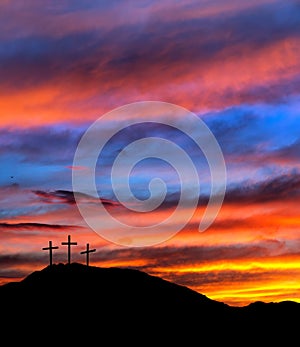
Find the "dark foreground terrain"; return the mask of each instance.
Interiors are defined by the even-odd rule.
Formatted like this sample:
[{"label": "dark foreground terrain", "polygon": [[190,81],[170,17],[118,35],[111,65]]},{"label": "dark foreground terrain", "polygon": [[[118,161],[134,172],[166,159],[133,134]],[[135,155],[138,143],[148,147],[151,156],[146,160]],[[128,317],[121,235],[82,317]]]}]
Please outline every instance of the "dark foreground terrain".
[{"label": "dark foreground terrain", "polygon": [[257,302],[244,307],[233,307],[211,299],[187,288],[137,270],[116,268],[101,268],[73,263],[52,265],[31,274],[23,280],[0,286],[1,328],[2,340],[9,338],[10,344],[52,345],[91,344],[106,346],[154,346],[177,345],[181,346],[250,345],[298,345],[298,337],[300,329],[300,304],[293,302],[269,303]]}]

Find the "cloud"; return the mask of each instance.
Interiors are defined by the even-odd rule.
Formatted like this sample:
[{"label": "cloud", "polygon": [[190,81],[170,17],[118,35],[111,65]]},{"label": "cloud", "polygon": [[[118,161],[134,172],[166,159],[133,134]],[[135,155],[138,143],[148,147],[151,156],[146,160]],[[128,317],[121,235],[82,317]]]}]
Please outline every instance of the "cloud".
[{"label": "cloud", "polygon": [[76,228],[80,228],[80,226],[69,225],[51,224],[36,223],[32,222],[29,222],[25,223],[0,223],[0,230],[7,231],[5,230],[10,230],[14,231],[19,230],[63,230]]},{"label": "cloud", "polygon": [[[95,115],[124,103],[145,99],[167,100],[197,110],[203,107],[217,108],[243,102],[274,101],[299,92],[299,49],[300,31],[299,4],[295,2],[269,2],[260,4],[256,2],[254,6],[232,5],[230,11],[217,10],[224,7],[223,3],[215,2],[210,6],[216,14],[203,16],[203,4],[192,1],[174,6],[169,2],[163,6],[156,2],[137,5],[131,2],[117,5],[97,4],[74,8],[70,3],[60,7],[51,6],[42,8],[36,3],[31,3],[26,12],[11,10],[16,19],[12,20],[14,28],[8,31],[17,33],[2,38],[0,56],[2,78],[0,88],[5,98],[0,105],[4,112],[1,124],[11,124],[8,114],[18,118],[20,123],[29,123],[43,120],[47,122],[63,120],[82,121],[82,113],[85,120],[92,119]],[[124,18],[121,9],[130,14]],[[5,19],[2,26],[10,27]],[[32,117],[24,117],[24,110]],[[44,25],[45,20],[50,26]]]},{"label": "cloud", "polygon": [[[146,271],[150,270],[154,272],[156,268],[165,268],[175,269],[181,266],[189,267],[203,262],[214,261],[225,261],[247,259],[255,259],[276,253],[279,247],[282,251],[281,242],[273,243],[271,248],[268,241],[264,241],[255,245],[218,246],[195,246],[187,247],[183,246],[175,247],[167,246],[163,247],[135,248],[121,248],[113,249],[102,247],[100,252],[98,249],[93,255],[93,262],[104,264],[112,262],[119,263],[126,263],[126,267],[130,267],[130,263],[137,259],[143,260],[143,265],[135,266]],[[39,264],[46,263],[48,258],[47,252],[38,251],[30,253],[22,252],[14,254],[11,253],[7,254],[2,253],[0,256],[0,264],[8,266],[23,264]],[[65,258],[64,252],[56,251],[56,257],[58,262]],[[73,261],[79,260],[78,252],[73,256],[77,259]]]},{"label": "cloud", "polygon": [[[299,104],[300,14],[299,1],[255,0],[250,2],[232,1],[130,1],[67,1],[61,2],[29,0],[25,3],[8,1],[0,3],[0,113],[0,185],[1,251],[0,260],[2,276],[23,276],[27,270],[48,263],[47,252],[40,251],[50,237],[57,243],[62,231],[73,231],[78,226],[76,240],[84,245],[87,235],[97,250],[92,259],[99,264],[132,266],[198,287],[210,285],[222,291],[221,284],[261,282],[264,276],[269,280],[273,273],[279,282],[283,269],[264,269],[259,273],[239,269],[239,265],[259,259],[263,261],[277,255],[296,253],[299,242],[297,232],[299,221],[297,210],[300,189],[299,162]],[[141,100],[159,100],[181,105],[201,116],[215,135],[224,153],[228,172],[228,184],[222,211],[209,231],[198,238],[192,235],[199,226],[192,222],[178,237],[161,247],[129,249],[108,246],[88,231],[77,209],[71,185],[72,160],[80,137],[91,122],[115,107]],[[209,182],[196,149],[187,139],[160,127],[152,126],[146,129],[128,129],[106,148],[96,179],[101,186],[100,200],[118,216],[131,217],[130,212],[118,207],[111,189],[109,168],[122,147],[139,136],[154,135],[175,138],[199,166],[202,193],[200,197],[199,210],[207,203]],[[132,219],[155,220],[166,215],[177,204],[179,197],[178,177],[168,167],[150,161],[136,167],[132,173],[131,182],[135,196],[144,198],[149,195],[148,184],[154,174],[168,179],[168,198],[157,212],[146,216],[134,214]],[[178,268],[199,267],[201,274],[179,273]],[[93,203],[99,201],[94,197],[80,194],[84,202]],[[65,261],[65,254],[58,251],[54,261]],[[229,260],[234,263],[235,269],[222,268]],[[206,265],[215,266],[211,272],[202,268]],[[74,259],[82,260],[74,251]]]},{"label": "cloud", "polygon": [[298,200],[300,196],[300,175],[297,171],[297,173],[286,174],[276,177],[274,177],[264,181],[255,183],[247,182],[244,183],[244,186],[233,187],[228,189],[225,196],[225,203],[261,203],[273,201],[279,201],[281,202],[289,200]]},{"label": "cloud", "polygon": [[6,155],[4,154],[15,155],[21,158],[22,162],[37,162],[41,164],[46,164],[50,162],[54,165],[71,163],[77,145],[83,133],[83,127],[73,127],[65,125],[66,126],[60,126],[44,127],[42,126],[29,129],[20,129],[4,128],[0,129],[0,155]]},{"label": "cloud", "polygon": [[[76,204],[76,201],[74,196],[74,192],[70,191],[63,190],[59,190],[47,192],[45,191],[37,190],[33,192],[45,203],[51,203],[49,204],[56,203],[68,204],[72,205]],[[83,200],[87,203],[96,203],[100,200],[99,199],[83,193],[76,193],[76,198]],[[119,206],[118,202],[111,200],[103,198],[100,198],[101,201],[103,205],[112,206]]]},{"label": "cloud", "polygon": [[286,164],[292,162],[292,163],[297,162],[299,162],[300,154],[300,139],[298,139],[289,144],[281,148],[274,150],[272,154],[278,161],[280,163]]},{"label": "cloud", "polygon": [[[246,180],[233,183],[227,186],[223,204],[225,206],[233,204],[234,205],[243,205],[256,204],[258,205],[269,202],[297,202],[300,198],[300,175],[298,171],[268,178],[264,178],[258,181],[254,180]],[[180,197],[179,193],[169,194],[158,210],[161,211],[165,209],[168,210],[177,205]],[[199,208],[207,205],[210,196],[202,193],[199,198]],[[253,223],[255,221],[239,221],[239,227]],[[220,225],[228,223],[228,226],[234,225],[235,221],[231,219],[227,221],[222,221]],[[189,204],[187,200],[186,204],[186,208],[189,208]]]},{"label": "cloud", "polygon": [[155,271],[156,268],[180,268],[180,266],[189,267],[205,262],[216,261],[226,261],[246,259],[258,259],[262,257],[287,253],[291,252],[284,247],[284,243],[276,240],[269,240],[265,239],[255,243],[246,245],[242,244],[223,246],[225,245],[215,246],[205,246],[201,245],[191,246],[169,246],[133,249],[102,249],[102,251],[94,254],[93,258],[95,262],[108,262],[114,260],[121,263],[123,262],[129,265],[131,260],[138,259],[142,259],[146,265],[138,266],[140,269]]}]

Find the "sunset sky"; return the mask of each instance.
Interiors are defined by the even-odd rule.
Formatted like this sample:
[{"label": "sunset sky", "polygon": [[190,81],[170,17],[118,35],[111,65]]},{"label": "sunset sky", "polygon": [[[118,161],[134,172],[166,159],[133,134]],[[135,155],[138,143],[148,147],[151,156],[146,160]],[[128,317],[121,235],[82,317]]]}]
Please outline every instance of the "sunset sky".
[{"label": "sunset sky", "polygon": [[[85,262],[83,251],[87,243],[97,251],[90,256],[90,265],[132,267],[189,287],[211,298],[233,305],[242,306],[258,300],[265,301],[300,300],[300,5],[300,1],[258,0],[249,1],[221,0],[152,1],[90,0],[43,1],[0,0],[0,283],[19,280],[49,264],[49,254],[41,249],[51,240],[59,249],[53,251],[54,263],[67,261],[67,248],[62,244],[69,234],[78,245],[72,247],[72,261]],[[200,197],[195,217],[178,233],[163,242],[143,247],[128,246],[112,242],[91,229],[82,218],[73,195],[72,171],[82,169],[73,165],[74,154],[81,137],[91,124],[105,114],[119,107],[140,101],[157,101],[177,105],[197,115],[213,133],[223,153],[226,166],[226,193],[220,213],[208,229],[198,232],[198,216],[203,213],[209,185],[208,171],[196,148],[188,139],[172,130],[152,125],[126,130],[107,145],[96,173],[100,199],[111,213],[125,220],[141,224],[166,218],[176,206],[180,191],[177,176],[169,165],[155,158],[136,166],[129,181],[136,198],[145,199],[149,196],[148,183],[155,175],[166,182],[169,190],[165,201],[156,211],[136,213],[126,209],[116,198],[110,182],[110,168],[121,147],[143,136],[163,137],[180,145],[195,162],[204,196]],[[103,129],[109,129],[113,124],[103,121]]]}]

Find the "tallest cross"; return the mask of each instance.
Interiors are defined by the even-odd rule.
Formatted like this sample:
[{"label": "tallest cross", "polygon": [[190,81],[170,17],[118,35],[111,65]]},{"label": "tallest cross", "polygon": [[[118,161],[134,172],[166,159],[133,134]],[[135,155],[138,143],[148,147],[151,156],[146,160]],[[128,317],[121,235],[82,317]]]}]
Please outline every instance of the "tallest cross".
[{"label": "tallest cross", "polygon": [[72,263],[71,262],[71,246],[73,245],[77,245],[77,242],[71,242],[71,237],[72,236],[68,235],[68,240],[69,241],[60,243],[63,245],[67,245],[68,247],[68,264]]}]

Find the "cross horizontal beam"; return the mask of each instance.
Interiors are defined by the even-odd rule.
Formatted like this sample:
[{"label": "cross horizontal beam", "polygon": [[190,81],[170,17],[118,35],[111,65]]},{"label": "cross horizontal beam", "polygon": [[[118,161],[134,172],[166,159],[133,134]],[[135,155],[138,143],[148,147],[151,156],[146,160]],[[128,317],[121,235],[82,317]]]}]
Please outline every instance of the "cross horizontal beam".
[{"label": "cross horizontal beam", "polygon": [[47,247],[43,247],[42,250],[49,250],[49,263],[51,267],[52,264],[52,250],[60,248],[57,246],[52,246],[52,241],[49,241],[49,246]]},{"label": "cross horizontal beam", "polygon": [[67,245],[68,247],[68,264],[72,263],[71,262],[71,246],[73,245],[77,245],[77,242],[71,242],[71,235],[68,235],[68,240],[69,241],[60,243],[63,245]]},{"label": "cross horizontal beam", "polygon": [[86,246],[86,250],[85,250],[79,253],[84,254],[86,254],[86,265],[89,266],[89,254],[96,251],[96,249],[90,249],[89,247],[89,243],[87,243]]}]

